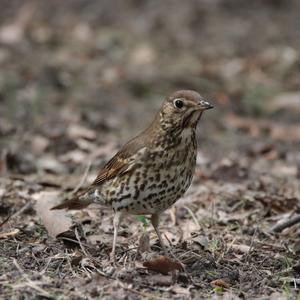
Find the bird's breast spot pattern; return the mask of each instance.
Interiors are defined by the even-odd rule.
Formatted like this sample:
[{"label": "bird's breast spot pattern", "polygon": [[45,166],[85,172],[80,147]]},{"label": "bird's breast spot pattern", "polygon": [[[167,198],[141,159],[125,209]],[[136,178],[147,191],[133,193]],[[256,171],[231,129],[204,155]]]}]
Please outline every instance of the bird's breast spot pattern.
[{"label": "bird's breast spot pattern", "polygon": [[[193,140],[195,136],[191,128],[186,128],[178,138],[182,141],[181,145],[177,151],[163,151],[160,148],[158,151],[145,153],[145,148],[140,149],[134,156],[134,161],[139,167],[134,170],[134,164],[131,165],[133,172],[127,176],[114,178],[105,185],[101,192],[106,203],[111,204],[116,211],[124,210],[133,214],[150,214],[165,210],[177,201],[183,195],[190,185],[192,179],[196,161],[196,152],[194,150],[195,145]],[[114,196],[111,198],[112,188]],[[161,157],[161,160],[157,160],[156,157]],[[173,136],[173,142],[177,141]],[[99,195],[95,193],[95,198]]]}]

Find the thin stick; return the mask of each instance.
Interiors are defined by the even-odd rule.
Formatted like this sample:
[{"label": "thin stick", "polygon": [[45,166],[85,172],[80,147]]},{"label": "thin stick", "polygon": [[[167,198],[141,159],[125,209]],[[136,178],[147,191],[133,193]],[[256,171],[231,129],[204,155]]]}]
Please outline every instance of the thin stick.
[{"label": "thin stick", "polygon": [[30,200],[29,202],[28,202],[20,209],[16,212],[10,215],[1,223],[0,222],[0,227],[1,227],[9,221],[10,219],[15,217],[23,213],[26,209],[30,207],[32,203]]},{"label": "thin stick", "polygon": [[90,257],[90,256],[86,251],[81,242],[80,237],[78,233],[78,231],[76,227],[75,229],[75,233],[76,239],[77,239],[81,249],[85,255],[86,257]]},{"label": "thin stick", "polygon": [[279,233],[283,231],[285,229],[291,227],[296,224],[299,223],[300,223],[300,214],[296,214],[295,216],[285,221],[283,221],[281,220],[270,228],[269,232],[275,233]]},{"label": "thin stick", "polygon": [[194,222],[198,228],[199,230],[201,227],[195,215],[191,209],[187,206],[183,206],[189,213],[191,216]]},{"label": "thin stick", "polygon": [[85,182],[87,178],[89,171],[91,167],[91,161],[90,159],[87,165],[84,173],[79,183],[78,184],[71,193],[72,194],[76,194],[78,192]]},{"label": "thin stick", "polygon": [[[79,241],[77,240],[76,240],[62,236],[58,236],[57,239],[62,240],[69,241],[80,245]],[[81,244],[85,246],[85,247],[92,248],[94,248],[88,245],[89,244],[83,243],[81,242]]]}]

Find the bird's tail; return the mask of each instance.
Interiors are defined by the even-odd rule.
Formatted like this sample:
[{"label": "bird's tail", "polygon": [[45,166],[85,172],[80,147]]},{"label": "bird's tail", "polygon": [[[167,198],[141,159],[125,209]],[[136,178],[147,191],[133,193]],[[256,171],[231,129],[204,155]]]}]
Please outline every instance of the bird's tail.
[{"label": "bird's tail", "polygon": [[93,196],[92,198],[90,195],[91,190],[86,190],[81,193],[68,200],[64,201],[61,203],[51,208],[51,210],[63,209],[70,210],[79,210],[84,208],[88,206],[92,203],[94,202]]}]

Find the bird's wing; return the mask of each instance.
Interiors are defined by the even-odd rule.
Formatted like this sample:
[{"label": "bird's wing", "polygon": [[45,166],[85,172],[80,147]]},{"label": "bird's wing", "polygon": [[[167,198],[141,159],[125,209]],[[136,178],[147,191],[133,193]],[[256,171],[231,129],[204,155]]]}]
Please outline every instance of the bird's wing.
[{"label": "bird's wing", "polygon": [[142,142],[138,139],[134,139],[126,144],[112,159],[107,162],[105,166],[101,169],[91,186],[92,187],[96,185],[100,185],[106,181],[123,174],[128,172],[133,169],[137,162],[146,152],[146,148]]},{"label": "bird's wing", "polygon": [[144,138],[138,137],[128,142],[104,167],[103,167],[94,181],[90,187],[76,195],[70,200],[64,201],[60,204],[50,209],[81,209],[88,206],[89,204],[93,203],[93,199],[87,196],[88,192],[93,192],[96,187],[102,184],[107,180],[109,180],[115,177],[131,171],[136,167],[141,158],[145,157],[147,154],[147,149],[146,144]]}]

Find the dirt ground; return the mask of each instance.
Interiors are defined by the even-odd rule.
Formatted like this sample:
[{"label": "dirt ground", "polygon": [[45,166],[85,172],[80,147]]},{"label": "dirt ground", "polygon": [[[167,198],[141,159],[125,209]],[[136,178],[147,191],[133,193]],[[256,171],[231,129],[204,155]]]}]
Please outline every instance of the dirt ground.
[{"label": "dirt ground", "polygon": [[[168,1],[94,1],[90,0],[42,1],[1,0],[0,8],[0,223],[6,221],[0,228],[0,299],[287,299],[299,299],[300,273],[300,150],[300,2],[289,0],[240,1],[236,0]],[[199,147],[196,173],[191,188],[162,218],[161,229],[171,251],[172,263],[163,257],[155,234],[146,217],[129,217],[121,227],[117,250],[118,266],[117,271],[109,262],[113,230],[111,209],[94,204],[85,210],[69,213],[49,213],[47,209],[61,198],[87,186],[95,178],[97,171],[121,146],[149,123],[165,95],[177,89],[195,89],[212,102],[216,108],[205,113],[199,125],[197,133]]]}]

